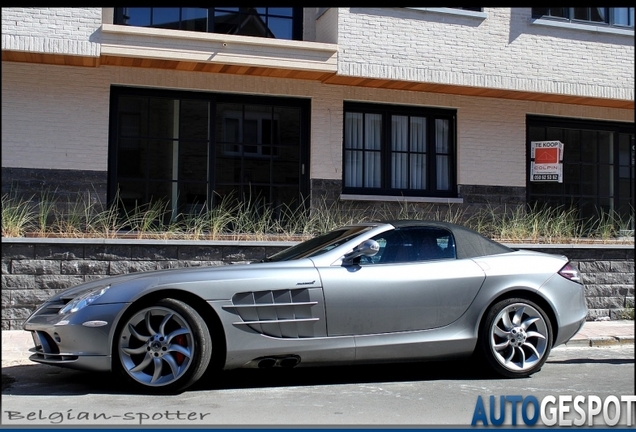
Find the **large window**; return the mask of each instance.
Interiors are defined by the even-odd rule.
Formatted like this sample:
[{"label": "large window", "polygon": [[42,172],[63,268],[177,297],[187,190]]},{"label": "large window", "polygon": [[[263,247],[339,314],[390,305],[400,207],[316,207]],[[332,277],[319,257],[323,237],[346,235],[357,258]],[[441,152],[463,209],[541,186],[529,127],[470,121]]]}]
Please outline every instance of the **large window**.
[{"label": "large window", "polygon": [[121,25],[161,28],[194,31],[295,40],[302,40],[302,8],[280,7],[221,7],[199,8],[161,7],[121,7],[115,9],[114,23]]},{"label": "large window", "polygon": [[536,7],[532,9],[532,14],[534,18],[549,18],[567,21],[624,27],[634,27],[634,8],[625,7],[609,8],[611,7],[581,8],[558,8]]},{"label": "large window", "polygon": [[154,90],[119,87],[113,87],[111,93],[111,120],[109,174],[109,198],[111,202],[117,196],[125,210],[130,210],[137,206],[159,201],[165,202],[174,218],[180,213],[192,213],[226,198],[257,201],[263,205],[272,207],[304,205],[303,200],[308,188],[308,176],[304,174],[308,150],[308,122],[309,102],[301,99],[240,96],[236,95]]},{"label": "large window", "polygon": [[344,135],[343,139],[344,183],[343,192],[354,194],[374,194],[411,196],[452,197],[456,196],[455,153],[455,111],[448,110],[369,104],[346,102],[344,106]]},{"label": "large window", "polygon": [[586,121],[529,116],[527,120],[528,146],[528,156],[531,141],[560,141],[564,144],[563,165],[563,182],[528,182],[528,203],[533,204],[544,204],[578,209],[581,217],[588,218],[599,216],[600,212],[618,214],[625,222],[634,216],[634,170],[635,148],[633,124]]}]

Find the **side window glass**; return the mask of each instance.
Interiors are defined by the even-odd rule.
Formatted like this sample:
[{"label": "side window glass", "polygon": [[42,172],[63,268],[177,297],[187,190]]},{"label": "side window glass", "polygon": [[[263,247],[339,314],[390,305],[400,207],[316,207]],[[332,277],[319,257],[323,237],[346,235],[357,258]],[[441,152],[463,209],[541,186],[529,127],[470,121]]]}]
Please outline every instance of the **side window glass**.
[{"label": "side window glass", "polygon": [[439,228],[425,228],[418,231],[418,238],[417,242],[419,246],[418,249],[417,261],[425,261],[443,259],[455,259],[456,257],[455,243],[452,234],[447,230]]},{"label": "side window glass", "polygon": [[374,257],[362,257],[360,265],[383,264],[392,264],[456,258],[455,242],[451,232],[444,229],[429,227],[414,227],[412,228],[398,229],[378,235],[372,238],[381,246],[379,251]]},{"label": "side window glass", "polygon": [[407,262],[413,260],[413,244],[408,235],[402,230],[395,230],[387,232],[374,236],[373,240],[377,241],[380,247],[379,252],[372,257],[362,257],[360,265],[379,264],[390,264]]}]

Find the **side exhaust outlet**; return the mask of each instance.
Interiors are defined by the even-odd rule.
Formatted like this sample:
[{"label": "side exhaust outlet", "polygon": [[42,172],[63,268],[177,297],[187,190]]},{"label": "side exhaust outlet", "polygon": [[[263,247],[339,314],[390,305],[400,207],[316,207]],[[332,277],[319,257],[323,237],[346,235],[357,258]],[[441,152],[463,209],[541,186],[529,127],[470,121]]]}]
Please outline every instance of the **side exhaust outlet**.
[{"label": "side exhaust outlet", "polygon": [[268,357],[258,360],[256,364],[258,368],[270,368],[275,367],[288,368],[292,368],[299,364],[301,360],[299,356],[295,355],[287,355],[289,356],[275,357]]},{"label": "side exhaust outlet", "polygon": [[273,358],[264,358],[258,362],[258,367],[261,368],[270,368],[275,366],[277,362],[277,360]]},{"label": "side exhaust outlet", "polygon": [[296,356],[292,356],[281,359],[279,363],[281,367],[286,368],[292,368],[296,366],[300,361],[300,358]]}]

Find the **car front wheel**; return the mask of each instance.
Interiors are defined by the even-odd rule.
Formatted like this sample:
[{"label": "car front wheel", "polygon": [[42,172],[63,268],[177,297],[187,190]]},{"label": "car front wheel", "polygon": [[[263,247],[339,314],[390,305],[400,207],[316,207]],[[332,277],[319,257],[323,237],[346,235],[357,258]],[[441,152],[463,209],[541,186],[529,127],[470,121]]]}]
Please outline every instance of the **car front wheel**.
[{"label": "car front wheel", "polygon": [[191,307],[185,303],[175,299],[162,299],[149,306],[141,308],[126,316],[119,327],[114,349],[114,366],[140,389],[154,393],[174,393],[187,388],[202,376],[210,363],[212,348],[211,336],[200,315]]},{"label": "car front wheel", "polygon": [[495,371],[504,376],[513,378],[520,377],[525,377],[539,371],[547,359],[552,345],[552,328],[548,317],[540,307],[531,301],[519,298],[511,298],[499,302],[492,306],[487,313],[481,327],[479,339],[482,353],[486,361]]}]

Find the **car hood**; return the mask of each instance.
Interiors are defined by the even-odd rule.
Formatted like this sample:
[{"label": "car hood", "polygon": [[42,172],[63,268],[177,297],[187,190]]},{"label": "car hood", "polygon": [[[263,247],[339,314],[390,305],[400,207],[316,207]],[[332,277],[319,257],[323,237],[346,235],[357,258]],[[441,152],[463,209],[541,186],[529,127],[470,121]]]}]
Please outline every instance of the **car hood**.
[{"label": "car hood", "polygon": [[[100,304],[133,301],[136,297],[149,290],[164,288],[177,288],[188,289],[188,287],[203,283],[207,286],[221,286],[223,281],[243,281],[247,279],[271,279],[275,275],[281,275],[283,270],[286,274],[304,273],[309,269],[313,272],[317,272],[310,258],[292,261],[228,265],[158,270],[106,277],[81,284],[66,290],[53,297],[48,301],[69,300],[89,290],[109,286],[109,290],[93,304]],[[225,298],[222,294],[219,298]]]}]

